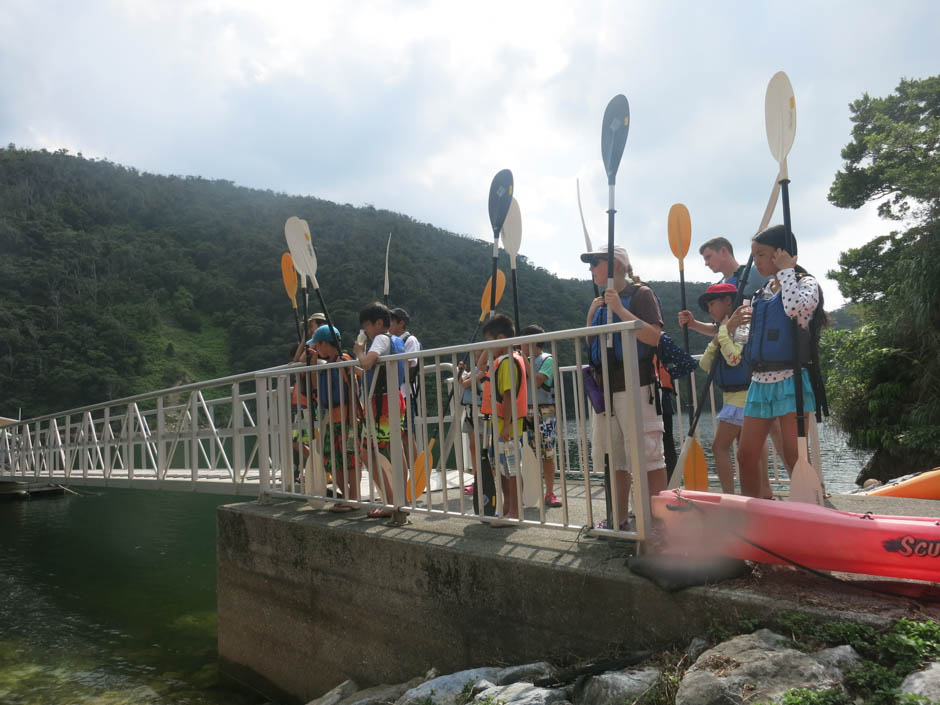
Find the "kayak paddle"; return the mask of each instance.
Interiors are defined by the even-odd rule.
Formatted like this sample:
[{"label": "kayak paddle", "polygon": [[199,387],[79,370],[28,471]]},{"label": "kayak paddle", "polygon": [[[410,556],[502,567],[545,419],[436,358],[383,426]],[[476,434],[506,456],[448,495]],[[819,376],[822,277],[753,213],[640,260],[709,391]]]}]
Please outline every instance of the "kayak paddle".
[{"label": "kayak paddle", "polygon": [[522,232],[520,207],[517,200],[513,197],[502,228],[503,246],[510,258],[511,277],[513,293],[513,305],[515,326],[517,336],[521,328],[519,312],[516,272],[516,258],[520,249]]},{"label": "kayak paddle", "polygon": [[[320,291],[318,282],[316,278],[317,258],[312,243],[308,223],[292,215],[285,223],[285,236],[296,268],[303,278],[303,286],[306,292],[306,281],[308,277],[317,295],[327,321],[333,343],[337,350],[341,349],[330,314]],[[306,309],[304,314],[306,322]]]},{"label": "kayak paddle", "polygon": [[292,305],[299,342],[303,344],[302,333],[297,308],[296,294],[298,286],[297,279],[297,273],[294,267],[290,252],[286,252],[282,254],[281,263],[281,272],[285,290],[290,300]]},{"label": "kayak paddle", "polygon": [[[577,198],[579,210],[583,231],[585,241],[586,251],[590,253],[593,249],[584,218],[580,195],[579,179],[576,179]],[[596,283],[593,283],[593,276],[592,278],[592,282],[594,289],[595,298],[599,297],[599,289]]]},{"label": "kayak paddle", "polygon": [[[669,210],[667,221],[667,231],[670,248],[679,262],[681,304],[682,310],[687,310],[686,290],[684,276],[684,259],[688,252],[691,239],[691,223],[689,211],[683,203],[675,203]],[[694,472],[689,476],[685,477],[686,488],[703,491],[707,491],[708,487],[707,468],[704,463],[700,465],[696,462],[691,468]],[[690,424],[694,411],[693,396],[694,374],[689,376],[687,383],[689,404],[689,412]],[[683,325],[683,331],[685,352],[689,353],[689,338],[688,325]]]},{"label": "kayak paddle", "polygon": [[[630,118],[628,101],[623,94],[618,94],[607,104],[602,123],[601,148],[603,161],[608,178],[609,194],[608,226],[607,289],[613,288],[615,223],[615,190],[616,176],[628,136]],[[608,528],[614,529],[611,496],[610,452],[605,454],[605,483],[606,517]],[[612,398],[609,388],[605,401],[605,409],[612,410]],[[609,350],[613,348],[613,336],[607,335],[606,346]],[[612,441],[608,422],[608,451]],[[608,312],[604,322],[612,323]]]},{"label": "kayak paddle", "polygon": [[383,301],[385,306],[388,307],[389,297],[389,261],[390,243],[392,234],[390,231],[388,238],[385,261],[385,274],[384,278]]},{"label": "kayak paddle", "polygon": [[[795,98],[791,84],[786,74],[780,71],[773,76],[768,86],[765,101],[765,115],[768,141],[771,152],[780,165],[778,179],[781,189],[784,225],[790,250],[795,253],[795,241],[792,235],[788,187],[789,182],[786,158],[794,140],[796,125]],[[791,476],[789,500],[824,506],[824,491],[818,474],[809,462],[803,399],[802,361],[799,355],[799,324],[794,317],[792,321],[793,353],[793,377],[796,407],[798,458]]]},{"label": "kayak paddle", "polygon": [[[503,169],[495,175],[491,183],[488,202],[488,210],[494,238],[492,261],[492,269],[491,280],[497,280],[499,235],[509,210],[513,195],[513,175],[509,169]],[[494,311],[496,306],[495,289],[491,291],[490,311]]]}]

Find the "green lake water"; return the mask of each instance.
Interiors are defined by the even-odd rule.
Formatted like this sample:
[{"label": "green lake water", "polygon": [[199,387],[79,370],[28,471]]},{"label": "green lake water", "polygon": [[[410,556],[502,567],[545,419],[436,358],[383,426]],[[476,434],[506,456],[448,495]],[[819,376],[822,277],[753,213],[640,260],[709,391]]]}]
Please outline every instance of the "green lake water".
[{"label": "green lake water", "polygon": [[0,703],[7,705],[137,704],[250,705],[264,700],[231,684],[220,685],[217,672],[215,570],[216,506],[243,499],[191,493],[77,488],[83,495],[0,503]]}]

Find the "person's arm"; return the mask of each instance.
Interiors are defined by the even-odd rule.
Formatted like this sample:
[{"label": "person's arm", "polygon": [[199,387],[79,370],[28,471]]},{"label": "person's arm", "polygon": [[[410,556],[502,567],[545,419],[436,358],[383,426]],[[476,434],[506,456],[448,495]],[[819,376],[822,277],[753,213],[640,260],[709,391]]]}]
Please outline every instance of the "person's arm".
[{"label": "person's arm", "polygon": [[358,342],[354,349],[360,367],[364,370],[368,371],[375,365],[381,355],[387,353],[390,348],[390,338],[386,335],[376,335],[368,352],[364,352],[364,346],[359,346]]},{"label": "person's arm", "polygon": [[710,371],[712,365],[719,347],[717,345],[713,339],[708,345],[704,351],[703,356],[699,362],[699,366],[706,372]]},{"label": "person's arm", "polygon": [[683,310],[678,313],[678,320],[680,327],[687,325],[689,329],[704,335],[714,336],[716,332],[715,324],[699,321],[695,319],[690,311]]},{"label": "person's arm", "polygon": [[637,331],[637,338],[642,342],[654,347],[658,345],[662,332],[660,325],[647,323],[633,314],[624,307],[618,293],[612,289],[605,290],[605,300],[609,309],[624,321],[630,320],[634,321],[638,321],[642,324],[642,328]]},{"label": "person's arm", "polygon": [[795,269],[789,267],[778,271],[777,277],[781,287],[781,293],[784,309],[788,317],[797,319],[801,325],[808,328],[808,322],[819,303],[819,287],[814,277],[808,276],[798,278]]},{"label": "person's arm", "polygon": [[722,356],[730,366],[737,366],[741,361],[743,357],[743,345],[739,343],[734,342],[728,332],[727,326],[723,324],[719,327],[719,331],[717,337],[718,343]]}]

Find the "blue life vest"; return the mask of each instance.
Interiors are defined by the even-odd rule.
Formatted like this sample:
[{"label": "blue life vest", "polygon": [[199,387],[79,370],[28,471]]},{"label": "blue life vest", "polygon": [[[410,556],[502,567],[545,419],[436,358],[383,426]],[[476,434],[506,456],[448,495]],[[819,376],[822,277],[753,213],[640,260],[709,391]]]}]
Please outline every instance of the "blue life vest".
[{"label": "blue life vest", "polygon": [[[748,340],[744,348],[744,357],[753,372],[792,369],[794,365],[793,320],[785,313],[780,290],[771,299],[755,299],[752,303],[752,317]],[[799,357],[805,367],[810,360],[811,352],[811,338],[809,330],[798,325],[800,350]]]},{"label": "blue life vest", "polygon": [[[367,374],[366,382],[367,388],[371,389],[373,377],[376,373],[376,366],[378,369],[378,378],[375,383],[374,395],[379,398],[387,393],[387,379],[385,364],[378,360],[375,366]],[[389,355],[400,354],[406,352],[404,342],[397,335],[382,334],[390,338],[390,348]],[[407,381],[405,374],[405,360],[400,360],[397,362],[399,383]]]},{"label": "blue life vest", "polygon": [[[335,368],[330,370],[318,371],[317,399],[319,408],[324,409],[346,405],[348,401],[348,374],[345,368],[342,369],[342,383],[341,381],[340,368]],[[342,359],[351,359],[344,355]]]},{"label": "blue life vest", "polygon": [[748,389],[750,383],[751,375],[750,370],[745,360],[741,360],[738,365],[733,366],[728,364],[719,350],[716,353],[715,365],[717,365],[714,380],[719,388],[726,392],[733,392],[744,391]]},{"label": "blue life vest", "polygon": [[[652,362],[652,358],[655,348],[637,340],[637,349],[640,373],[640,381],[641,385],[653,383],[655,376],[655,371]],[[607,316],[607,306],[599,306],[592,318],[591,326],[595,326],[621,322],[621,318],[612,312],[609,320]],[[602,364],[601,351],[604,341],[602,336],[594,336],[590,344],[590,356],[592,364],[599,370]],[[615,369],[622,369],[623,357],[621,338],[620,334],[613,336],[613,360],[609,360],[613,365]],[[620,296],[622,304],[626,310],[630,311],[632,294]],[[660,302],[660,311],[662,307]]]}]

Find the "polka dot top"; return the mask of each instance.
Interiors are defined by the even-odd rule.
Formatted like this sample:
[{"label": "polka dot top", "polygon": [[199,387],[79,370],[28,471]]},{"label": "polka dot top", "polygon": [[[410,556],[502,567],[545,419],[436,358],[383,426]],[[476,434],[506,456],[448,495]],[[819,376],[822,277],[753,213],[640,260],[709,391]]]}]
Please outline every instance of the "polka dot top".
[{"label": "polka dot top", "polygon": [[[780,286],[782,301],[785,313],[791,318],[795,318],[802,328],[808,329],[810,320],[819,303],[819,289],[817,281],[813,276],[809,275],[798,278],[794,268],[788,268],[779,271],[776,276]],[[793,369],[786,369],[763,372],[753,372],[751,381],[767,384],[779,382],[793,376]],[[764,300],[771,299],[775,294],[774,279],[770,279],[767,283],[754,297]]]}]

